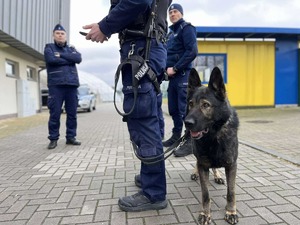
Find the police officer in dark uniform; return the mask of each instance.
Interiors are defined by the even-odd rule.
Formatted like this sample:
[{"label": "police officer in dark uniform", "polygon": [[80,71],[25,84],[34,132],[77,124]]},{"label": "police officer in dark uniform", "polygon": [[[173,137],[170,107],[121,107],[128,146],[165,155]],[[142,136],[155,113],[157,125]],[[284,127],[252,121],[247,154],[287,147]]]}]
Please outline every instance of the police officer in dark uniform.
[{"label": "police officer in dark uniform", "polygon": [[[124,98],[123,109],[127,115],[123,117],[123,121],[127,122],[130,138],[138,155],[142,160],[139,174],[135,176],[135,181],[136,185],[141,187],[141,191],[133,195],[120,198],[118,203],[121,210],[128,211],[133,211],[158,210],[167,207],[166,192],[166,186],[165,163],[162,156],[156,163],[149,164],[147,159],[156,157],[162,155],[163,151],[162,141],[158,117],[159,107],[158,99],[157,80],[160,81],[166,64],[166,58],[167,54],[164,39],[167,29],[167,9],[171,2],[167,0],[113,0],[111,8],[108,15],[103,18],[100,22],[84,26],[83,29],[90,29],[85,39],[102,43],[110,38],[112,34],[119,33],[121,62],[122,68],[122,78]],[[143,76],[143,69],[136,73],[133,59],[140,59],[140,57],[147,60],[141,63],[155,74],[155,79],[150,79],[150,72]],[[153,1],[157,5],[155,13],[151,17],[150,22],[150,12],[153,7]],[[138,86],[133,85],[133,80],[135,75],[139,78]],[[135,91],[139,92],[135,102]],[[130,63],[127,59],[132,59],[132,66]],[[154,24],[151,22],[155,15]],[[127,61],[129,64],[122,64]]]},{"label": "police officer in dark uniform", "polygon": [[65,30],[62,25],[58,24],[54,27],[53,33],[54,43],[45,44],[44,55],[46,63],[48,88],[49,92],[48,101],[48,106],[50,115],[48,125],[49,134],[48,138],[50,142],[47,149],[53,149],[57,146],[57,142],[59,138],[60,119],[63,103],[64,103],[67,116],[66,125],[66,144],[71,145],[79,145],[82,143],[76,140],[77,121],[77,108],[78,104],[77,89],[79,85],[79,80],[76,65],[82,61],[81,55],[74,47],[70,47],[67,43],[67,35]]},{"label": "police officer in dark uniform", "polygon": [[[169,80],[168,93],[168,109],[173,121],[174,126],[172,130],[172,136],[167,140],[162,143],[164,147],[172,147],[181,136],[183,126],[183,122],[186,114],[187,98],[187,87],[189,74],[192,66],[192,62],[196,57],[198,53],[195,27],[183,19],[183,9],[181,5],[174,3],[169,8],[169,18],[172,23],[168,36],[167,47],[167,72]],[[190,136],[187,135],[188,139],[183,146],[174,152],[174,156],[185,156],[192,153],[192,149]]]}]

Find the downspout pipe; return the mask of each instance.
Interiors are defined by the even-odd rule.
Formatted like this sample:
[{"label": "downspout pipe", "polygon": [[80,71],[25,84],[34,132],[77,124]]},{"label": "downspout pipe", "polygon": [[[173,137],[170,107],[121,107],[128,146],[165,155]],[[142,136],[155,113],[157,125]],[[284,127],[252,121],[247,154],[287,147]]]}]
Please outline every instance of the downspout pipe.
[{"label": "downspout pipe", "polygon": [[38,74],[38,82],[39,98],[39,113],[43,112],[42,111],[42,101],[41,86],[41,80],[40,76],[42,71],[46,69],[46,67],[39,67]]}]

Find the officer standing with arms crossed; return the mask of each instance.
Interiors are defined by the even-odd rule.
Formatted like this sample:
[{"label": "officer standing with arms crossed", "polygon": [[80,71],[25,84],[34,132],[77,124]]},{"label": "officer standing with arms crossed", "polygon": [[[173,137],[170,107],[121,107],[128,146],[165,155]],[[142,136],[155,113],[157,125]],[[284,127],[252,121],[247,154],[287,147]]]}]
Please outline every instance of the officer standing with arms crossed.
[{"label": "officer standing with arms crossed", "polygon": [[[163,71],[166,66],[166,58],[167,56],[166,47],[163,42],[167,29],[167,9],[171,2],[168,0],[111,0],[111,7],[109,13],[98,23],[83,26],[84,29],[90,29],[85,39],[102,43],[110,38],[112,34],[119,32],[121,64],[129,62],[121,67],[124,98],[123,109],[127,115],[123,116],[123,121],[127,122],[128,129],[133,146],[137,151],[138,157],[145,159],[156,157],[160,158],[159,162],[152,164],[141,162],[140,174],[135,176],[135,181],[136,185],[141,187],[141,191],[133,195],[120,198],[118,203],[121,210],[126,211],[134,211],[157,210],[167,208],[166,189],[165,163],[162,156],[163,150],[162,141],[158,117],[159,104],[157,103],[158,97],[157,82],[150,78],[149,71],[151,70],[159,82],[163,76]],[[142,59],[147,61],[142,62],[142,70],[136,71],[136,60],[131,61],[128,59]],[[150,14],[153,2],[157,4],[156,10],[154,14]],[[138,87],[132,82],[135,78],[139,78]],[[137,91],[136,105],[133,103],[135,98],[134,91]],[[147,66],[150,68],[147,74],[143,75],[142,71],[147,71]],[[151,23],[151,18],[155,18],[153,23]]]},{"label": "officer standing with arms crossed", "polygon": [[[163,146],[172,148],[176,146],[178,140],[181,136],[184,119],[186,115],[187,99],[187,87],[189,74],[192,66],[192,62],[196,57],[198,53],[195,27],[188,23],[183,18],[183,9],[181,5],[174,3],[169,8],[169,18],[172,23],[168,36],[167,47],[167,72],[169,80],[168,93],[168,109],[173,121],[174,126],[172,130],[172,136],[167,140],[163,142]],[[175,156],[182,157],[192,153],[192,146],[189,132],[186,132],[186,142],[177,149],[174,153]]]},{"label": "officer standing with arms crossed", "polygon": [[47,73],[47,83],[49,92],[48,101],[48,106],[50,115],[48,125],[49,134],[48,138],[50,142],[47,149],[52,149],[56,148],[59,137],[60,120],[63,102],[64,103],[67,116],[66,125],[66,144],[71,145],[79,145],[82,143],[76,140],[77,124],[77,108],[78,104],[77,89],[79,85],[79,80],[76,65],[82,61],[81,55],[74,47],[70,47],[67,43],[67,34],[62,25],[58,24],[54,27],[53,33],[54,43],[45,44],[44,55],[46,63]]}]

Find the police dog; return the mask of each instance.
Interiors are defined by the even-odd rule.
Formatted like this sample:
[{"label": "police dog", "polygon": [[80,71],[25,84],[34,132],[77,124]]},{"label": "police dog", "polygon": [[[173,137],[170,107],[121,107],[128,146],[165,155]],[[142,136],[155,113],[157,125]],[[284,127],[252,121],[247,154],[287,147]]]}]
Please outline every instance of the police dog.
[{"label": "police dog", "polygon": [[196,70],[192,69],[190,73],[188,84],[188,99],[190,99],[188,103],[188,113],[185,119],[185,126],[190,132],[193,144],[193,151],[197,161],[197,169],[199,173],[200,181],[202,192],[202,205],[203,209],[198,218],[198,222],[202,225],[211,223],[210,200],[208,188],[209,180],[209,168],[217,168],[224,167],[226,176],[227,188],[227,199],[225,219],[229,224],[235,224],[239,221],[236,210],[235,193],[235,184],[237,169],[238,145],[238,139],[237,134],[239,123],[237,112],[231,107],[226,95],[226,91],[220,68],[216,67],[212,70],[208,86],[203,86]]}]

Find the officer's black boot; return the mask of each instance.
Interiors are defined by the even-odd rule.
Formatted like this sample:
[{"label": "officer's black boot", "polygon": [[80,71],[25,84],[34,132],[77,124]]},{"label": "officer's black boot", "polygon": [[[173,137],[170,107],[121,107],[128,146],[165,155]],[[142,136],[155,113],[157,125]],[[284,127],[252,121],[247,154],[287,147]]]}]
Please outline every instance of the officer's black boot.
[{"label": "officer's black boot", "polygon": [[128,212],[139,212],[149,210],[158,210],[163,209],[167,207],[168,203],[167,199],[162,200],[154,202],[152,201],[146,196],[144,194],[142,191],[139,192],[133,195],[120,198],[119,199],[118,204],[121,210]]},{"label": "officer's black boot", "polygon": [[174,151],[174,155],[177,157],[183,157],[193,153],[193,149],[191,137],[189,134],[184,141],[183,143],[180,143],[178,149],[175,150],[177,151]]},{"label": "officer's black boot", "polygon": [[167,140],[162,142],[164,147],[169,147],[173,145],[181,136],[181,134],[176,133],[172,133],[174,134]]},{"label": "officer's black boot", "polygon": [[57,140],[51,140],[48,146],[48,149],[52,149],[56,148],[57,144]]},{"label": "officer's black boot", "polygon": [[67,145],[81,145],[81,142],[77,140],[74,138],[69,138],[71,139],[67,139],[66,142]]}]

